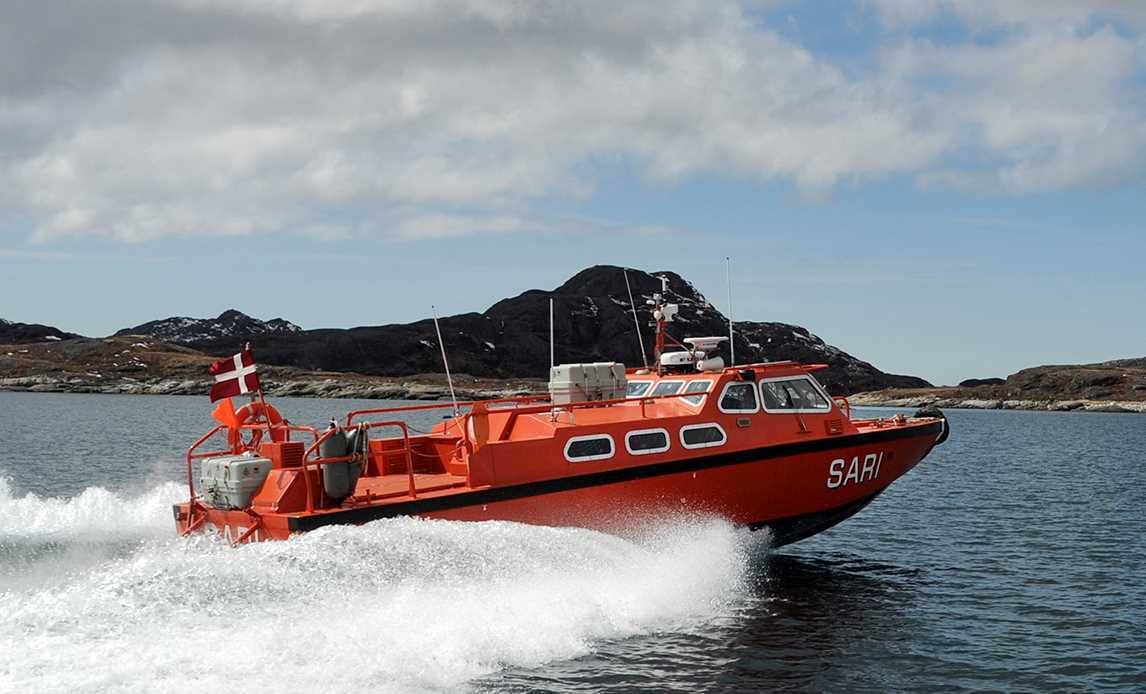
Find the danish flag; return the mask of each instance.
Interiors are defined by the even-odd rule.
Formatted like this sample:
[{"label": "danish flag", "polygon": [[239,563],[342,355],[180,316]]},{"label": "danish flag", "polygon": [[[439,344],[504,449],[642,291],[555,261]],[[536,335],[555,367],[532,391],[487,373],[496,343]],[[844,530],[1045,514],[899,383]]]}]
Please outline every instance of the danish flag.
[{"label": "danish flag", "polygon": [[209,373],[213,375],[215,381],[211,388],[210,395],[211,402],[238,395],[260,391],[261,386],[253,356],[248,346],[239,353],[231,357],[219,360],[210,366]]}]

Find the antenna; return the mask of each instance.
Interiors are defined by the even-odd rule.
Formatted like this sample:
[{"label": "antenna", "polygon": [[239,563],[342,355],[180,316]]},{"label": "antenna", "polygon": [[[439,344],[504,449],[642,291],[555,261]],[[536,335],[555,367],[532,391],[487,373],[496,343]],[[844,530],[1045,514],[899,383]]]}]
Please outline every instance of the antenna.
[{"label": "antenna", "polygon": [[735,352],[733,332],[733,305],[732,294],[731,271],[731,260],[730,256],[726,256],[726,278],[728,298],[728,316],[729,338],[730,360],[730,366],[735,366]]},{"label": "antenna", "polygon": [[648,365],[647,358],[635,305],[627,273],[627,267],[623,270],[629,301],[632,311],[635,328],[640,348],[642,361],[645,369],[648,369]]},{"label": "antenna", "polygon": [[549,302],[549,315],[550,359],[551,370],[555,365],[555,350],[554,327],[554,301],[553,297],[550,297]]},{"label": "antenna", "polygon": [[436,311],[436,306],[431,306],[434,319],[434,323],[438,339],[448,384],[453,405],[453,411],[456,419],[460,414],[449,368],[443,340]]}]

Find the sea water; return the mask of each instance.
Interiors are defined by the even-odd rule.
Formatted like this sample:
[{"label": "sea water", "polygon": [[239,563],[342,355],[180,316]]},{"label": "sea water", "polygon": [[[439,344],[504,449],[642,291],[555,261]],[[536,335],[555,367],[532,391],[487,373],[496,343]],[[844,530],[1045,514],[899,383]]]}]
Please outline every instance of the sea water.
[{"label": "sea water", "polygon": [[[0,692],[154,692],[186,687],[245,692],[582,691],[739,691],[749,689],[844,690],[1146,688],[1146,455],[1146,418],[1133,415],[1007,412],[952,412],[953,437],[861,514],[828,533],[780,550],[770,550],[766,537],[709,517],[682,517],[612,535],[572,528],[391,518],[358,527],[330,527],[285,541],[233,548],[213,537],[176,538],[170,505],[186,497],[182,453],[211,423],[205,398],[0,393]],[[315,424],[368,402],[281,399],[279,406],[293,421]]]}]

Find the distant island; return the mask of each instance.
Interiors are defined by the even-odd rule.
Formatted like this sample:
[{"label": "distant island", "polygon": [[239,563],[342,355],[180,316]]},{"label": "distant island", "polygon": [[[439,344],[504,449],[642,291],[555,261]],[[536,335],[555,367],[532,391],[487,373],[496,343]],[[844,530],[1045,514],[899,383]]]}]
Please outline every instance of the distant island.
[{"label": "distant island", "polygon": [[971,379],[955,387],[907,388],[893,388],[856,394],[849,398],[853,404],[874,406],[905,407],[935,406],[942,408],[985,409],[1008,409],[1105,412],[1146,412],[1146,357],[1082,365],[1051,365],[1024,369],[1005,378]]},{"label": "distant island", "polygon": [[[250,342],[262,367],[268,394],[285,396],[434,399],[448,396],[433,320],[356,328],[306,330],[283,318],[262,321],[231,308],[215,318],[168,317],[125,328],[106,338],[83,337],[51,326],[0,321],[0,390],[114,393],[205,394],[208,387],[206,365]],[[554,298],[558,362],[621,361],[631,366],[643,363],[622,267],[604,265],[587,268],[553,290],[532,290],[497,302],[485,311],[444,317],[439,322],[461,397],[490,398],[544,390],[549,361],[549,300]],[[938,388],[918,377],[888,373],[826,342],[801,326],[774,322],[739,321],[734,325],[737,363],[787,360],[828,365],[816,375],[832,394],[851,396],[856,404],[911,406],[930,404],[949,407],[1012,407],[1026,409],[1109,409],[1128,412],[1146,410],[1146,359],[1086,366],[1037,367],[1003,379],[968,381],[956,388]],[[681,308],[671,331],[679,337],[727,334],[727,318],[685,279],[672,271],[650,272],[628,270],[628,279],[640,314],[645,347],[651,350],[653,332],[643,313],[645,300],[661,288],[660,276],[669,280],[668,300]]]}]

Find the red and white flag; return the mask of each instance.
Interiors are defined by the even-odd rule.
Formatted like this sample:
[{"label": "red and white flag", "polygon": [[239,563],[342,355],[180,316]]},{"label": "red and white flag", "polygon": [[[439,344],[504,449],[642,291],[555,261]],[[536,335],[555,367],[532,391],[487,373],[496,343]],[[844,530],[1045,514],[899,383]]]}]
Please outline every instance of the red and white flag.
[{"label": "red and white flag", "polygon": [[209,372],[214,376],[215,382],[211,387],[210,396],[211,402],[238,395],[260,391],[261,387],[257,373],[257,369],[251,350],[247,348],[234,356],[220,360],[211,365]]}]

